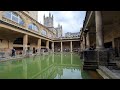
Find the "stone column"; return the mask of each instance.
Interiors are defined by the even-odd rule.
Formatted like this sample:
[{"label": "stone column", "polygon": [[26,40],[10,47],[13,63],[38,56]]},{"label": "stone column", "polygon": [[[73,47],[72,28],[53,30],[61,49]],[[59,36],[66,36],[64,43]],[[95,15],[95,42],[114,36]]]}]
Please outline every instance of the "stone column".
[{"label": "stone column", "polygon": [[46,47],[49,51],[49,41],[47,39],[46,43]]},{"label": "stone column", "polygon": [[101,11],[95,11],[95,15],[96,29],[96,49],[99,50],[104,49],[104,42],[103,32],[102,28],[103,30],[102,22],[102,18]]},{"label": "stone column", "polygon": [[24,35],[23,38],[23,55],[26,55],[27,47],[28,39],[28,35]]},{"label": "stone column", "polygon": [[101,11],[95,11],[95,18],[96,22],[95,20],[96,24],[96,43],[97,57],[98,62],[99,60],[99,65],[107,65],[108,61],[107,62],[108,58],[108,53],[106,49],[104,47],[104,40],[103,31],[102,20],[102,16]]},{"label": "stone column", "polygon": [[73,48],[72,45],[72,41],[70,41],[70,47],[71,53]]},{"label": "stone column", "polygon": [[113,37],[112,42],[112,46],[114,50],[115,48],[115,41]]},{"label": "stone column", "polygon": [[63,52],[62,41],[61,42],[61,52]]},{"label": "stone column", "polygon": [[80,41],[80,52],[81,50],[81,39]]},{"label": "stone column", "polygon": [[54,42],[52,42],[52,50],[54,53]]},{"label": "stone column", "polygon": [[38,39],[37,45],[37,49],[39,55],[40,54],[41,44],[41,39]]},{"label": "stone column", "polygon": [[81,41],[80,44],[80,50],[83,51],[83,41]]},{"label": "stone column", "polygon": [[30,45],[30,50],[34,51],[33,50],[33,47],[31,43]]},{"label": "stone column", "polygon": [[90,48],[90,43],[89,32],[87,32],[86,41],[86,47],[89,48]]},{"label": "stone column", "polygon": [[86,45],[86,41],[85,34],[83,34],[83,50],[85,50]]}]

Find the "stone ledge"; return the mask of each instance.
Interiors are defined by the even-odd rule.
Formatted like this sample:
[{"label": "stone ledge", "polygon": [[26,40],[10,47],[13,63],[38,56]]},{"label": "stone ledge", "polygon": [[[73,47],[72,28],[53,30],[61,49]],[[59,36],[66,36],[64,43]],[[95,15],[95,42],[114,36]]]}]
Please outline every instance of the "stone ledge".
[{"label": "stone ledge", "polygon": [[99,66],[98,68],[107,76],[111,79],[120,79],[120,77],[115,74],[107,68],[104,66]]},{"label": "stone ledge", "polygon": [[105,79],[111,79],[103,73],[100,69],[96,69],[97,72]]}]

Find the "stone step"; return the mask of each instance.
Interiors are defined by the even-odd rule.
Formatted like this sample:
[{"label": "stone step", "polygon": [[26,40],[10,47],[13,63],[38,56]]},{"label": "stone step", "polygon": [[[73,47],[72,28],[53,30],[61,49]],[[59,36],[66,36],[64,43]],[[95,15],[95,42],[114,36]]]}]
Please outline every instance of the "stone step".
[{"label": "stone step", "polygon": [[108,63],[108,66],[117,66],[116,63]]},{"label": "stone step", "polygon": [[104,66],[99,66],[99,69],[107,76],[111,79],[120,79],[120,77],[115,74],[110,70]]},{"label": "stone step", "polygon": [[97,65],[83,65],[83,70],[95,70],[99,67]]},{"label": "stone step", "polygon": [[99,66],[97,65],[85,65],[87,64],[83,65],[84,66]]},{"label": "stone step", "polygon": [[110,79],[108,76],[103,73],[100,69],[96,69],[97,72],[105,79]]},{"label": "stone step", "polygon": [[98,65],[98,63],[84,63],[84,65]]}]

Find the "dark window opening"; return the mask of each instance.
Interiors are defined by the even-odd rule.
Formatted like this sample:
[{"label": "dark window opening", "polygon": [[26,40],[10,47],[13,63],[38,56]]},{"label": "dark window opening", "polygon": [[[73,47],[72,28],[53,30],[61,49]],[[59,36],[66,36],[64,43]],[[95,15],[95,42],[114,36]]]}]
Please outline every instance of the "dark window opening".
[{"label": "dark window opening", "polygon": [[107,48],[112,48],[112,42],[106,42],[108,43],[104,43],[104,47]]},{"label": "dark window opening", "polygon": [[16,39],[13,44],[23,44],[23,38],[16,38]]}]

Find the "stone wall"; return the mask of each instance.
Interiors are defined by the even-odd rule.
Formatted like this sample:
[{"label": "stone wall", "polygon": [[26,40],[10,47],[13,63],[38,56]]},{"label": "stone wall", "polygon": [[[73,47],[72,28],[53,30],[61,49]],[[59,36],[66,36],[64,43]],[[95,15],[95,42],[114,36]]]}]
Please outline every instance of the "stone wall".
[{"label": "stone wall", "polygon": [[12,49],[13,47],[13,42],[6,40],[1,39],[0,42],[0,49]]}]

